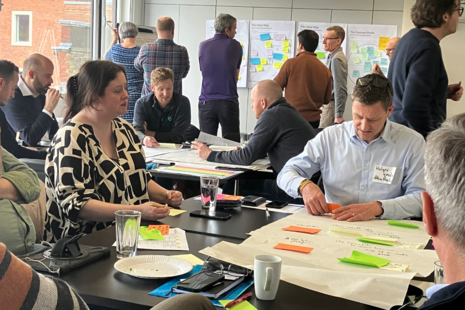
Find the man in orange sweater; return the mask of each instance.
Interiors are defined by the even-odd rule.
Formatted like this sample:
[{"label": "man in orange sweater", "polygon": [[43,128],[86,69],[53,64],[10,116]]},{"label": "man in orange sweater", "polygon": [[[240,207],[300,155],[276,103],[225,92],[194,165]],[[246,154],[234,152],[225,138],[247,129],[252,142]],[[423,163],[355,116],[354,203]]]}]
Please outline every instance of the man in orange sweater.
[{"label": "man in orange sweater", "polygon": [[328,68],[318,60],[314,52],[318,46],[319,40],[319,36],[315,31],[309,30],[304,30],[298,33],[298,53],[295,58],[287,60],[282,67],[274,80],[285,90],[285,97],[288,103],[296,108],[310,124],[314,128],[319,128],[321,110],[320,109],[323,104],[327,104],[331,101],[332,83],[332,75]]}]

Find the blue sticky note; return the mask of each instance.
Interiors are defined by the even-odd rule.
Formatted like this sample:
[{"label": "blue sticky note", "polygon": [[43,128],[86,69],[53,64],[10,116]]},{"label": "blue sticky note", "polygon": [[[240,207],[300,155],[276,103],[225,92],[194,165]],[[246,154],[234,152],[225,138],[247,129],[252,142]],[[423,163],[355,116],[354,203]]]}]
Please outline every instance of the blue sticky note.
[{"label": "blue sticky note", "polygon": [[271,37],[269,33],[264,33],[266,34],[260,34],[260,40],[262,41],[271,40]]},{"label": "blue sticky note", "polygon": [[375,59],[376,58],[374,52],[369,52],[368,55],[370,60],[373,59]]},{"label": "blue sticky note", "polygon": [[364,72],[367,73],[371,72],[372,68],[372,66],[371,62],[365,62],[364,65]]},{"label": "blue sticky note", "polygon": [[381,58],[381,65],[388,65],[388,59],[386,58]]},{"label": "blue sticky note", "polygon": [[378,64],[379,66],[379,61],[374,60],[373,63],[373,65]]},{"label": "blue sticky note", "polygon": [[374,47],[372,46],[368,46],[367,48],[367,52],[368,54],[373,53],[374,55]]},{"label": "blue sticky note", "polygon": [[381,69],[384,75],[385,74],[387,77],[388,69],[387,67],[381,67]]},{"label": "blue sticky note", "polygon": [[352,77],[355,78],[359,78],[360,76],[360,71],[358,70],[353,70]]},{"label": "blue sticky note", "polygon": [[282,60],[283,58],[283,54],[278,53],[274,53],[273,55],[273,59],[276,60]]},{"label": "blue sticky note", "polygon": [[260,58],[250,58],[250,64],[255,65],[260,65]]}]

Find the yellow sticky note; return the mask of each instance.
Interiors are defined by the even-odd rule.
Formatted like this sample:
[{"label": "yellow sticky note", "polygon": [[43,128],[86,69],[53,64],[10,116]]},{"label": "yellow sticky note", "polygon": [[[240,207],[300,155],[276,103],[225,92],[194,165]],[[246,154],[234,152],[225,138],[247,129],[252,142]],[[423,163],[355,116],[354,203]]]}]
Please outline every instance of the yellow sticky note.
[{"label": "yellow sticky note", "polygon": [[287,53],[289,52],[289,46],[283,46],[282,51],[282,52]]},{"label": "yellow sticky note", "polygon": [[[226,308],[228,309],[235,310],[257,310],[257,308],[255,307],[246,300],[237,304],[230,308]],[[233,300],[219,300],[219,302],[224,306]]]},{"label": "yellow sticky note", "polygon": [[376,50],[374,51],[375,57],[381,57],[381,52],[379,50]]},{"label": "yellow sticky note", "polygon": [[257,65],[256,67],[256,71],[263,71],[263,65]]},{"label": "yellow sticky note", "polygon": [[378,49],[381,50],[385,50],[386,48],[387,43],[390,39],[390,37],[379,37],[379,42]]},{"label": "yellow sticky note", "polygon": [[360,63],[361,62],[359,57],[353,57],[353,63],[356,64]]},{"label": "yellow sticky note", "polygon": [[285,46],[289,47],[290,45],[290,44],[289,40],[284,40],[283,42],[283,46],[284,46],[287,47]]},{"label": "yellow sticky note", "polygon": [[239,42],[242,47],[243,45],[243,43],[241,42]]},{"label": "yellow sticky note", "polygon": [[284,61],[288,60],[288,55],[283,55],[282,60]]},{"label": "yellow sticky note", "polygon": [[265,65],[268,64],[267,59],[266,58],[262,58],[261,60],[260,58],[260,63],[261,65]]},{"label": "yellow sticky note", "polygon": [[242,60],[246,59],[245,58],[245,55],[242,55]]},{"label": "yellow sticky note", "polygon": [[272,47],[272,41],[266,41],[265,43],[265,47],[270,48]]},{"label": "yellow sticky note", "polygon": [[170,208],[170,211],[169,216],[176,216],[178,215],[186,212],[186,210],[183,210]]},{"label": "yellow sticky note", "polygon": [[203,265],[204,261],[203,261],[196,256],[192,254],[184,254],[182,255],[173,255],[170,257],[174,257],[179,258],[185,260],[189,262],[193,265]]},{"label": "yellow sticky note", "polygon": [[275,62],[274,61],[273,66],[275,69],[280,69],[282,67],[283,63],[281,62]]},{"label": "yellow sticky note", "polygon": [[241,75],[239,73],[238,78],[239,81],[241,79]]}]

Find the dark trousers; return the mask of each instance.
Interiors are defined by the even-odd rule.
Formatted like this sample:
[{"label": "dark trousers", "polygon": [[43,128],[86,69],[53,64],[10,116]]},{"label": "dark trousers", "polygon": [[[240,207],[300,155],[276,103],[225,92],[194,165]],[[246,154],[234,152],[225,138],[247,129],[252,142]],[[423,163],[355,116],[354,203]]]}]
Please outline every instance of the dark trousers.
[{"label": "dark trousers", "polygon": [[209,100],[211,101],[199,102],[199,115],[200,131],[217,136],[218,124],[221,124],[223,137],[235,141],[240,142],[239,112],[239,107],[238,103],[228,100]]},{"label": "dark trousers", "polygon": [[318,129],[320,124],[320,120],[316,121],[310,122],[309,123],[314,129]]}]

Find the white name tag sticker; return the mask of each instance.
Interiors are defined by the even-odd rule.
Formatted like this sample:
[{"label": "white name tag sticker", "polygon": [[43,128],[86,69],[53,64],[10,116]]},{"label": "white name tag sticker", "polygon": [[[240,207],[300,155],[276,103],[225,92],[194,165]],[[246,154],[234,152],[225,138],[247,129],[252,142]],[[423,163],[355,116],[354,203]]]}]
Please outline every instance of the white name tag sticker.
[{"label": "white name tag sticker", "polygon": [[374,182],[388,184],[392,184],[395,174],[397,168],[395,167],[389,167],[380,165],[376,165],[374,169],[373,177],[372,181]]}]

